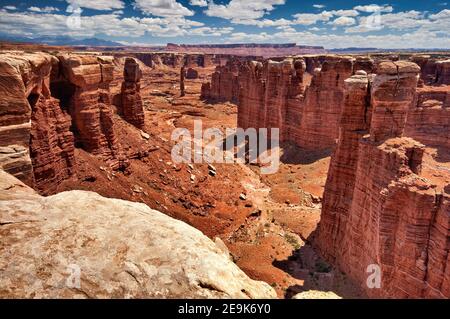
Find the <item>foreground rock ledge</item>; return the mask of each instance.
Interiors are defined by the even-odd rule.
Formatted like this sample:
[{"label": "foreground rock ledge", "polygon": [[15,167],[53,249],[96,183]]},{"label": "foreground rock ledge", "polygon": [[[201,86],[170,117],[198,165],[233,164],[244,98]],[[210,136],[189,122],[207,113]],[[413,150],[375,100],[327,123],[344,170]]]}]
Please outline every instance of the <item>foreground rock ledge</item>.
[{"label": "foreground rock ledge", "polygon": [[[275,292],[268,284],[251,280],[209,239],[200,232],[184,223],[171,218],[142,204],[105,198],[93,192],[76,191],[66,192],[43,198],[17,179],[0,170],[0,298],[276,298]],[[79,266],[81,271],[80,288],[70,288],[66,286],[72,264]]]}]

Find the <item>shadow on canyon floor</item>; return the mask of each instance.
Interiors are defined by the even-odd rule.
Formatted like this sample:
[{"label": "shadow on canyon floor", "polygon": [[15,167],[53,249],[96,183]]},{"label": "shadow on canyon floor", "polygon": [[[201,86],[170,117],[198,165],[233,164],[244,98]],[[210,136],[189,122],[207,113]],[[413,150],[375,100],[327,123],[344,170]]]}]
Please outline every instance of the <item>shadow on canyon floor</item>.
[{"label": "shadow on canyon floor", "polygon": [[436,154],[434,157],[434,159],[438,162],[442,163],[446,163],[450,162],[450,152],[444,147],[438,147],[440,146],[436,147]]},{"label": "shadow on canyon floor", "polygon": [[364,298],[366,294],[344,274],[323,259],[319,254],[312,244],[315,232],[313,232],[305,242],[305,245],[294,251],[291,256],[284,260],[274,260],[273,265],[295,278],[304,282],[303,285],[294,285],[287,288],[285,295],[285,299],[290,299],[297,294],[310,290],[326,292],[330,291],[345,299]]},{"label": "shadow on canyon floor", "polygon": [[321,159],[331,156],[333,149],[326,149],[314,151],[304,149],[299,147],[292,143],[282,143],[281,146],[282,150],[282,154],[280,159],[282,163],[287,164],[311,164]]}]

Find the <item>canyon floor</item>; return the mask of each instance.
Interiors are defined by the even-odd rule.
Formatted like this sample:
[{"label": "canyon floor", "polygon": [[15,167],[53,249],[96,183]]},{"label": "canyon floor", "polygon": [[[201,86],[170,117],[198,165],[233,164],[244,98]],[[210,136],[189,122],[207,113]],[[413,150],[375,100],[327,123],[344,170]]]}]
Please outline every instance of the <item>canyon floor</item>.
[{"label": "canyon floor", "polygon": [[[78,147],[75,151],[77,179],[65,181],[56,191],[77,190],[90,190],[104,196],[142,202],[153,208],[190,224],[213,239],[219,237],[226,245],[238,266],[253,279],[264,281],[274,287],[279,298],[289,298],[302,291],[331,291],[344,298],[364,298],[363,292],[342,274],[320,258],[310,243],[320,217],[321,199],[331,155],[329,151],[318,153],[306,152],[292,145],[282,145],[280,168],[276,174],[261,175],[258,167],[241,164],[214,164],[215,175],[211,174],[207,164],[174,164],[171,159],[172,140],[171,135],[174,128],[187,128],[192,131],[194,120],[202,120],[203,127],[234,128],[237,122],[237,106],[229,103],[208,104],[200,100],[200,85],[208,79],[214,68],[199,68],[199,79],[186,81],[186,96],[180,97],[179,74],[175,69],[152,69],[143,67],[144,75],[141,81],[141,90],[146,114],[145,135],[117,115],[113,116],[115,129],[122,147],[128,155],[133,154],[129,168],[123,172],[113,172],[101,161]],[[122,78],[119,67],[111,87],[113,93],[119,91]]]}]

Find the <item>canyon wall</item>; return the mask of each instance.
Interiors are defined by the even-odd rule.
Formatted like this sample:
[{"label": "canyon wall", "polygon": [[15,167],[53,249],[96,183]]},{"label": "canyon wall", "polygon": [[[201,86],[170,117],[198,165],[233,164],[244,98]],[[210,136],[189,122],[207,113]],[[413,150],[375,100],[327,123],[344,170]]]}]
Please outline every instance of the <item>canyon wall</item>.
[{"label": "canyon wall", "polygon": [[116,58],[121,58],[134,57],[150,68],[156,68],[165,67],[178,68],[182,66],[191,67],[212,67],[216,65],[220,65],[221,59],[226,61],[232,56],[221,54],[212,54],[194,53],[190,54],[170,52],[110,52],[104,54],[113,56]]},{"label": "canyon wall", "polygon": [[[370,297],[418,298],[431,297],[450,298],[450,271],[448,255],[450,197],[448,185],[433,183],[422,176],[422,169],[434,163],[424,163],[424,146],[408,137],[403,137],[409,109],[414,100],[420,69],[416,64],[405,62],[382,62],[377,67],[377,74],[371,79],[361,73],[346,80],[338,144],[333,155],[325,188],[322,212],[316,242],[324,257],[335,264],[351,278],[360,283]],[[372,264],[380,268],[381,288],[374,288],[366,285]],[[433,160],[427,157],[426,161]]]},{"label": "canyon wall", "polygon": [[41,190],[52,190],[59,182],[72,176],[74,163],[74,139],[70,127],[70,117],[60,107],[59,100],[51,96],[50,87],[50,79],[52,68],[58,64],[58,60],[49,54],[41,53],[22,53],[16,52],[0,54],[0,166],[29,185]]},{"label": "canyon wall", "polygon": [[343,58],[337,59],[333,58],[324,62],[320,70],[314,74],[310,85],[306,90],[304,99],[302,103],[301,120],[298,126],[298,133],[294,135],[293,141],[300,146],[309,149],[319,149],[333,147],[338,136],[338,122],[342,107],[344,83],[345,80],[353,74],[353,61],[349,58]]},{"label": "canyon wall", "polygon": [[[323,149],[333,147],[338,136],[338,122],[342,107],[344,80],[353,74],[355,68],[370,68],[371,60],[366,60],[354,65],[352,58],[331,56],[322,63],[319,58],[315,60],[310,57],[305,58],[301,57],[283,59],[279,62],[269,60],[264,63],[246,62],[241,66],[238,78],[240,89],[238,105],[238,126],[244,128],[252,127],[257,128],[265,127],[270,128],[275,127],[279,128],[281,141],[290,141],[302,147],[309,149]],[[309,86],[304,83],[304,75],[308,68],[308,64],[316,66],[320,64],[322,68],[316,68]]]},{"label": "canyon wall", "polygon": [[58,79],[54,79],[55,82],[60,81],[59,90],[71,90],[71,94],[67,97],[68,109],[72,119],[72,127],[76,136],[76,142],[84,149],[92,154],[101,156],[114,170],[126,165],[126,161],[120,147],[114,132],[110,90],[109,86],[113,78],[114,65],[112,63],[112,57],[89,55],[83,55],[63,54],[58,56],[61,68]]},{"label": "canyon wall", "polygon": [[296,119],[295,115],[296,107],[299,103],[301,95],[304,91],[303,82],[303,76],[306,67],[303,59],[299,58],[295,59],[289,59],[278,62],[269,60],[264,63],[253,61],[247,62],[241,65],[239,72],[239,81],[238,126],[245,129],[250,128],[280,128],[280,140],[284,141],[290,138],[291,131],[295,126]]},{"label": "canyon wall", "polygon": [[224,102],[228,101],[233,103],[237,103],[238,99],[239,89],[239,82],[238,78],[239,68],[239,60],[232,59],[227,62],[225,66],[217,66],[212,76],[211,82],[203,84],[201,98],[213,103]]},{"label": "canyon wall", "polygon": [[436,64],[436,76],[435,83],[438,85],[450,85],[450,60],[445,60],[441,61],[437,61]]},{"label": "canyon wall", "polygon": [[[109,86],[113,78],[114,65],[112,57],[69,53],[56,56],[45,53],[27,53],[16,51],[0,54],[0,143],[0,167],[12,174],[44,194],[53,193],[61,182],[75,176],[75,164],[74,151],[76,146],[102,158],[114,169],[124,169],[128,165],[114,132],[110,90]],[[137,112],[139,104],[138,73],[131,72],[132,66],[127,64],[125,80],[126,84],[125,105],[130,105],[134,118],[142,119],[143,113]],[[143,121],[137,121],[135,125],[140,125]],[[130,91],[130,84],[135,89]]]},{"label": "canyon wall", "polygon": [[450,87],[427,86],[426,87],[418,88],[416,96],[409,111],[405,131],[405,135],[413,138],[427,145],[439,148],[450,149]]}]

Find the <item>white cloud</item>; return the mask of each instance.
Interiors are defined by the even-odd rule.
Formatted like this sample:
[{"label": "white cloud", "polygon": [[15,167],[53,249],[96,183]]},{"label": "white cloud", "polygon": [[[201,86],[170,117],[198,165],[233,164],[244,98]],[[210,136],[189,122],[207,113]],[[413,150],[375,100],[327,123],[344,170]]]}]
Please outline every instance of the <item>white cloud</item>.
[{"label": "white cloud", "polygon": [[311,25],[315,24],[320,21],[328,21],[333,17],[333,13],[326,11],[322,11],[322,12],[317,14],[303,13],[295,14],[293,17],[296,19],[292,22],[295,24],[304,25]]},{"label": "white cloud", "polygon": [[124,7],[124,2],[121,0],[70,0],[66,0],[66,2],[74,7],[78,7],[97,10],[103,10],[107,11],[117,9],[123,9]]},{"label": "white cloud", "polygon": [[48,13],[55,12],[59,11],[59,9],[55,7],[48,6],[40,8],[41,7],[32,6],[28,8],[28,11],[37,12]]},{"label": "white cloud", "polygon": [[372,16],[364,16],[359,19],[359,25],[346,29],[346,33],[366,32],[375,31],[385,29],[403,30],[414,29],[430,24],[430,20],[426,19],[423,13],[417,11],[411,10],[412,11],[383,14]]},{"label": "white cloud", "polygon": [[439,12],[440,13],[430,15],[430,18],[433,20],[442,19],[446,19],[450,18],[450,10],[446,9],[443,10]]},{"label": "white cloud", "polygon": [[2,8],[8,10],[13,11],[17,10],[17,7],[10,5],[6,6],[5,6]]},{"label": "white cloud", "polygon": [[273,20],[267,19],[257,20],[253,19],[245,20],[239,20],[238,23],[244,25],[251,25],[261,27],[269,27],[288,26],[293,24],[292,20],[288,20],[283,18],[281,19]]},{"label": "white cloud", "polygon": [[206,0],[190,0],[190,5],[195,6],[205,7],[209,5],[208,4]]},{"label": "white cloud", "polygon": [[376,4],[373,4],[369,5],[363,5],[355,6],[354,9],[359,11],[371,13],[378,12],[391,12],[393,11],[393,7],[388,5],[385,5],[381,6]]},{"label": "white cloud", "polygon": [[319,4],[314,4],[313,7],[319,9],[321,9],[325,7],[325,5]]},{"label": "white cloud", "polygon": [[334,26],[346,26],[353,25],[357,22],[356,21],[354,18],[350,17],[342,16],[329,23],[330,24]]},{"label": "white cloud", "polygon": [[52,13],[22,12],[9,12],[5,10],[0,10],[0,30],[11,35],[17,35],[30,37],[45,36],[61,36],[61,35],[86,38],[96,36],[102,34],[113,37],[124,37],[137,38],[149,34],[155,37],[167,37],[188,36],[192,35],[199,36],[223,36],[231,33],[234,29],[231,27],[220,28],[216,27],[206,27],[204,23],[187,19],[181,16],[159,17],[146,17],[142,18],[136,17],[127,17],[121,18],[121,13],[119,12],[89,16],[81,16],[81,29],[70,29],[67,24],[68,16],[61,14]]},{"label": "white cloud", "polygon": [[210,1],[207,10],[205,10],[205,14],[209,16],[222,18],[230,20],[238,24],[240,20],[253,20],[261,18],[270,12],[274,10],[276,5],[284,5],[287,0],[254,0],[250,1],[246,0],[231,0],[227,5],[219,4],[215,4],[214,1]]},{"label": "white cloud", "polygon": [[356,10],[335,10],[331,11],[328,11],[334,15],[339,16],[346,16],[355,17],[359,15],[359,12]]},{"label": "white cloud", "polygon": [[145,14],[164,17],[177,16],[190,16],[194,15],[194,12],[185,7],[181,4],[174,0],[136,0],[134,4],[135,9],[141,10]]},{"label": "white cloud", "polygon": [[369,47],[400,49],[415,47],[413,48],[450,48],[450,40],[439,37],[434,32],[422,32],[416,31],[399,35],[390,34],[384,35],[348,35],[332,34],[328,33],[324,34],[316,34],[308,31],[304,32],[281,31],[273,34],[262,33],[256,34],[249,34],[242,32],[232,34],[228,40],[229,43],[246,41],[251,42],[294,42],[306,45],[320,45],[326,48]]}]

